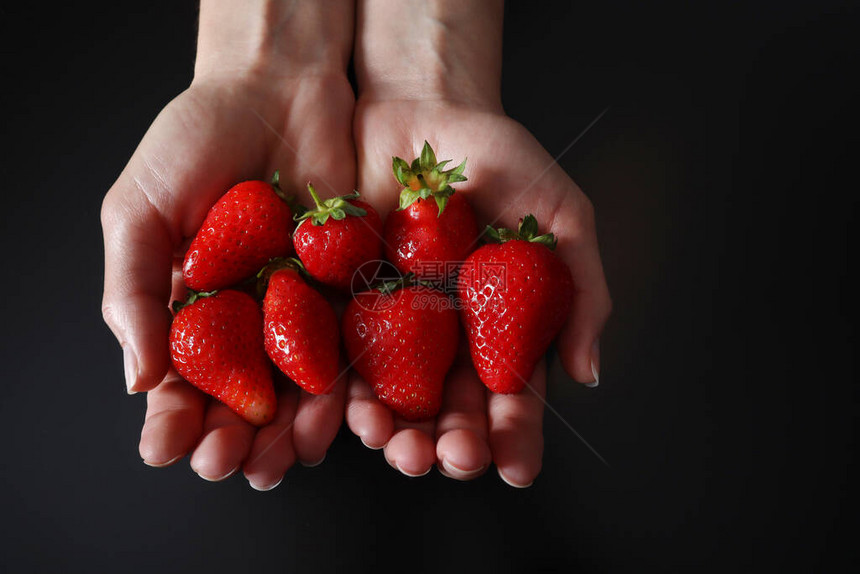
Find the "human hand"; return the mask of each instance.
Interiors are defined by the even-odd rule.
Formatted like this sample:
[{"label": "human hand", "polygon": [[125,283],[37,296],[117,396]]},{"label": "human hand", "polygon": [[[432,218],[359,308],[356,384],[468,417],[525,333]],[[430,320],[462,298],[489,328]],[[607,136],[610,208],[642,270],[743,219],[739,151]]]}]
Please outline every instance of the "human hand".
[{"label": "human hand", "polygon": [[343,419],[345,381],[338,381],[330,395],[311,396],[291,383],[278,385],[278,414],[270,425],[257,429],[183,380],[171,367],[168,350],[169,302],[184,297],[181,268],[183,254],[210,207],[232,184],[249,179],[267,179],[279,169],[281,186],[307,203],[305,184],[312,179],[326,195],[344,194],[355,188],[354,148],[351,136],[354,95],[345,74],[352,43],[353,8],[346,3],[298,3],[285,14],[279,5],[253,7],[202,3],[195,77],[190,87],[167,105],[153,123],[121,175],[105,197],[102,212],[105,247],[104,318],[122,346],[128,392],[148,391],[146,416],[139,448],[143,461],[152,466],[168,466],[191,452],[190,466],[206,480],[222,480],[242,467],[252,487],[263,490],[275,486],[295,460],[310,465],[321,462]]},{"label": "human hand", "polygon": [[[592,203],[524,127],[504,115],[499,99],[495,64],[479,66],[470,64],[470,53],[485,57],[494,50],[486,44],[500,43],[500,15],[490,10],[475,18],[457,11],[468,10],[470,2],[451,3],[451,16],[441,27],[448,30],[444,51],[422,46],[420,54],[405,45],[383,45],[377,38],[386,38],[383,19],[373,17],[384,1],[360,1],[356,60],[360,89],[354,125],[358,162],[358,189],[383,215],[396,206],[400,188],[391,174],[391,156],[417,157],[425,140],[429,141],[440,159],[453,159],[455,164],[468,157],[465,175],[469,178],[455,188],[471,202],[480,223],[515,228],[519,218],[530,213],[536,216],[542,233],[551,232],[558,238],[557,254],[570,266],[576,290],[568,322],[558,338],[559,355],[567,372],[580,383],[595,384],[599,368],[598,338],[612,308],[599,257]],[[529,486],[541,469],[543,441],[542,426],[546,381],[546,364],[541,360],[525,390],[515,395],[493,394],[480,383],[465,349],[447,378],[442,408],[435,420],[409,424],[378,402],[367,382],[352,374],[348,391],[346,419],[352,431],[370,448],[383,448],[387,462],[409,476],[423,475],[436,464],[442,473],[460,480],[476,479],[494,463],[502,479],[515,486]],[[415,28],[435,29],[439,11],[423,23],[415,21],[415,11],[409,11]],[[457,51],[463,38],[479,38],[482,44]],[[457,22],[470,22],[469,32],[457,33]],[[398,82],[391,81],[391,74],[402,70],[406,78]],[[473,29],[476,22],[488,23],[490,29]],[[426,74],[410,82],[410,72]],[[431,63],[422,64],[429,52]]]}]

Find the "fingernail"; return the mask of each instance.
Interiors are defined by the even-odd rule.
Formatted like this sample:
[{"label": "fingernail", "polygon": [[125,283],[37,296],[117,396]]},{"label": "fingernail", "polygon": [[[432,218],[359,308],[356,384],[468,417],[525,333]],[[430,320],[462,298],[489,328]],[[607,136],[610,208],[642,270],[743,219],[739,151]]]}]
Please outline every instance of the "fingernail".
[{"label": "fingernail", "polygon": [[364,446],[372,450],[378,450],[382,449],[385,445],[376,447],[370,445],[361,437],[359,437]]},{"label": "fingernail", "polygon": [[281,484],[283,480],[283,476],[277,481],[272,485],[265,487],[259,487],[249,480],[250,486],[255,490],[261,492],[266,492],[272,490]]},{"label": "fingernail", "polygon": [[238,466],[222,476],[218,477],[208,477],[195,470],[198,475],[205,480],[211,482],[216,482],[224,480],[229,477],[236,473],[239,468]]},{"label": "fingernail", "polygon": [[299,462],[305,467],[312,468],[318,466],[325,460],[326,456],[324,453],[323,457],[316,462],[314,463],[307,463],[303,461]]},{"label": "fingernail", "polygon": [[524,485],[522,484],[518,484],[512,481],[505,477],[501,470],[497,468],[498,473],[501,479],[507,484],[515,488],[522,489],[527,488],[533,485],[533,481],[529,483]]},{"label": "fingernail", "polygon": [[591,360],[591,369],[594,381],[590,383],[586,383],[586,387],[593,388],[599,386],[599,340],[595,340],[595,341],[592,347]]},{"label": "fingernail", "polygon": [[143,463],[151,467],[157,468],[161,468],[169,466],[177,461],[185,455],[179,455],[165,462],[160,463],[156,463],[150,462],[143,458]]},{"label": "fingernail", "polygon": [[483,466],[475,470],[468,471],[460,468],[454,465],[445,459],[442,459],[441,463],[445,474],[451,478],[463,480],[473,477],[481,473],[486,467]]},{"label": "fingernail", "polygon": [[413,478],[424,476],[429,473],[432,467],[419,474],[414,474],[407,472],[400,467],[395,461],[394,465],[400,472],[408,477]]},{"label": "fingernail", "polygon": [[124,373],[126,381],[127,390],[128,394],[134,394],[137,392],[133,388],[136,382],[138,374],[138,367],[137,358],[133,350],[126,344],[123,348]]}]

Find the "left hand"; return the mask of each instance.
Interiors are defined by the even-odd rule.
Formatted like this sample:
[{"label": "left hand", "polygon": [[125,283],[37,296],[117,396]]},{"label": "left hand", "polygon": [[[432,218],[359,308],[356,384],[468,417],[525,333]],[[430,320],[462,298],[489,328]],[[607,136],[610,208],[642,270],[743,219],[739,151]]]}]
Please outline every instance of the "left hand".
[{"label": "left hand", "polygon": [[[579,383],[594,383],[599,367],[598,339],[612,307],[600,260],[592,206],[588,198],[523,126],[504,115],[498,108],[454,101],[358,98],[354,127],[358,161],[358,191],[384,216],[397,206],[400,189],[391,172],[391,156],[417,157],[426,138],[440,159],[453,159],[452,166],[467,157],[466,181],[455,186],[470,202],[482,227],[487,224],[515,228],[520,217],[530,213],[536,216],[542,233],[551,232],[558,238],[557,254],[570,267],[576,288],[570,317],[557,342],[564,369]],[[374,395],[369,385],[353,373],[348,390],[346,419],[350,428],[370,448],[383,448],[388,463],[410,477],[428,473],[435,463],[443,474],[461,480],[477,478],[494,463],[503,481],[522,488],[531,484],[540,471],[543,446],[542,422],[546,383],[546,362],[541,360],[525,390],[515,395],[494,394],[484,387],[471,364],[466,348],[447,377],[442,409],[434,420],[412,424],[393,414]]]}]

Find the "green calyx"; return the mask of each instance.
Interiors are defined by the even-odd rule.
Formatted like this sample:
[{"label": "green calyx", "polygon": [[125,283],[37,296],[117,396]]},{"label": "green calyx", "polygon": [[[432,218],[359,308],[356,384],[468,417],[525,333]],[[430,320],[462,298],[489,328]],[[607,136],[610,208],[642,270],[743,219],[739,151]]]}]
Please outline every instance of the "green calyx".
[{"label": "green calyx", "polygon": [[298,202],[296,196],[282,189],[280,185],[279,170],[276,170],[273,175],[270,182],[276,194],[281,199],[288,204],[294,216],[305,212],[306,208]]},{"label": "green calyx", "polygon": [[503,228],[496,229],[488,225],[484,232],[484,236],[488,242],[503,243],[513,240],[521,240],[544,245],[551,250],[554,250],[557,244],[557,240],[552,233],[538,235],[538,224],[536,218],[530,214],[520,219],[518,229],[514,230]]},{"label": "green calyx", "polygon": [[330,218],[337,220],[341,220],[349,216],[363,217],[367,214],[366,210],[349,203],[349,200],[354,200],[359,198],[360,194],[356,191],[351,194],[337,197],[325,200],[321,200],[312,184],[308,183],[308,190],[316,206],[299,214],[293,218],[300,224],[306,220],[310,220],[313,225],[320,226],[324,224]]},{"label": "green calyx", "polygon": [[372,289],[378,291],[383,294],[388,295],[400,289],[418,285],[429,288],[435,289],[435,286],[430,282],[416,279],[415,273],[410,272],[398,279],[385,280],[373,285]]},{"label": "green calyx", "polygon": [[262,300],[265,295],[269,281],[275,272],[285,269],[290,269],[296,271],[306,280],[309,276],[305,267],[299,259],[292,257],[287,258],[283,257],[278,257],[270,260],[256,275],[256,290],[258,298]]},{"label": "green calyx", "polygon": [[401,185],[405,186],[400,195],[398,210],[404,210],[418,200],[433,197],[437,204],[440,217],[450,198],[454,191],[450,184],[468,180],[462,174],[465,168],[466,159],[456,167],[449,170],[442,169],[452,160],[446,160],[438,163],[434,151],[426,140],[420,156],[410,164],[399,157],[392,157],[392,165],[395,178]]},{"label": "green calyx", "polygon": [[182,309],[194,303],[199,299],[211,296],[217,293],[218,291],[200,292],[189,289],[187,297],[184,301],[177,300],[173,302],[172,307],[173,312],[177,313]]}]

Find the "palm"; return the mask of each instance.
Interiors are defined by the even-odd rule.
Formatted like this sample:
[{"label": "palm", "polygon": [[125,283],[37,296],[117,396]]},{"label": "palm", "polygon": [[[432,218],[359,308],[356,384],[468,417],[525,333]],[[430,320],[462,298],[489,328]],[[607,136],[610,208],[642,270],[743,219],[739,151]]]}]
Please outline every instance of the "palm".
[{"label": "palm", "polygon": [[[456,186],[469,199],[481,224],[513,227],[523,215],[534,213],[544,230],[554,232],[559,239],[559,254],[569,265],[580,288],[572,316],[604,311],[595,302],[601,295],[608,301],[596,251],[590,202],[523,126],[500,114],[434,101],[396,101],[366,102],[358,101],[355,122],[359,190],[384,214],[396,206],[400,189],[391,172],[391,156],[416,157],[425,139],[431,143],[440,159],[453,159],[455,164],[468,156],[466,174],[470,180]],[[367,383],[353,376],[348,394],[347,422],[369,447],[384,447],[387,461],[408,475],[421,475],[437,464],[443,473],[465,480],[479,476],[494,462],[505,481],[522,486],[530,484],[540,469],[543,443],[542,430],[546,369],[541,361],[525,391],[517,395],[496,395],[486,390],[477,377],[465,348],[446,382],[444,405],[435,420],[414,424],[394,416],[375,399]],[[561,355],[568,370],[577,380],[590,381],[591,370],[581,348],[592,345],[591,334],[569,325],[562,334]]]},{"label": "palm", "polygon": [[[103,213],[107,260],[104,311],[106,320],[125,344],[135,347],[138,390],[149,390],[147,414],[139,447],[145,462],[162,467],[192,452],[191,465],[203,478],[216,479],[227,477],[242,465],[253,486],[266,487],[276,483],[295,459],[311,464],[322,459],[342,420],[345,384],[340,381],[331,395],[316,397],[299,391],[294,385],[282,385],[277,419],[259,431],[179,378],[169,367],[167,340],[169,299],[182,298],[183,290],[177,264],[212,203],[235,182],[247,179],[266,179],[280,169],[282,186],[304,198],[306,182],[313,180],[320,191],[329,195],[346,193],[354,188],[354,153],[351,135],[353,95],[345,78],[315,77],[311,79],[287,78],[277,89],[251,81],[224,83],[211,81],[194,85],[170,103],[159,115],[105,201]],[[139,281],[130,294],[121,282],[132,276]],[[130,322],[137,333],[135,342],[126,338]],[[120,300],[132,298],[133,310]]]}]

